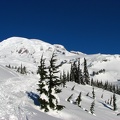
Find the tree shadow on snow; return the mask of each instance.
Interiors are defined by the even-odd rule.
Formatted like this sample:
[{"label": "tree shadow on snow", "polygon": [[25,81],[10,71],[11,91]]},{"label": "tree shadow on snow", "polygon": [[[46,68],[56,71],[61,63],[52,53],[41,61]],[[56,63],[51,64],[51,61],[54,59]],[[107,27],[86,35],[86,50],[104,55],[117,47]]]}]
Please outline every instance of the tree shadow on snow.
[{"label": "tree shadow on snow", "polygon": [[33,100],[35,105],[38,106],[40,106],[39,100],[38,102],[39,97],[36,93],[30,92],[26,92],[29,98]]},{"label": "tree shadow on snow", "polygon": [[113,109],[108,105],[106,103],[100,102],[102,104],[107,108],[111,110]]}]

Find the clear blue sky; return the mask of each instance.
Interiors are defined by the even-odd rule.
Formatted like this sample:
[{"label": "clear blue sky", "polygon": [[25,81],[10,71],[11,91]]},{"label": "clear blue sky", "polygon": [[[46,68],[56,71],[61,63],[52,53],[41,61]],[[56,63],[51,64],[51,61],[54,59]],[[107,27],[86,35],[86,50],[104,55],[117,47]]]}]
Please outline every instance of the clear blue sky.
[{"label": "clear blue sky", "polygon": [[29,38],[36,38],[48,42],[52,44],[56,44],[55,43],[64,45],[66,49],[70,51],[71,50],[80,51],[88,54],[99,53],[116,54],[120,54],[120,0],[0,0],[0,41],[13,36],[17,36]]}]

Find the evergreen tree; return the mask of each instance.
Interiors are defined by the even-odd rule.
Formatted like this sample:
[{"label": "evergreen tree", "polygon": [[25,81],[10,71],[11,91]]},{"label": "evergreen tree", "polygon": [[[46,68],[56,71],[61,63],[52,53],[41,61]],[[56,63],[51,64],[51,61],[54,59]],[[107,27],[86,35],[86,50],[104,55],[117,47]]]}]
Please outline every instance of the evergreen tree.
[{"label": "evergreen tree", "polygon": [[8,67],[9,68],[11,68],[10,63]]},{"label": "evergreen tree", "polygon": [[100,88],[103,88],[103,84],[101,80],[100,84]]},{"label": "evergreen tree", "polygon": [[70,81],[73,81],[79,84],[85,84],[83,79],[82,70],[80,68],[80,58],[77,58],[79,59],[75,61],[71,64],[70,77]]},{"label": "evergreen tree", "polygon": [[71,62],[71,64],[70,75],[70,81],[75,81],[74,78],[73,66]]},{"label": "evergreen tree", "polygon": [[65,71],[63,71],[62,81],[63,87],[65,87],[67,79],[67,77]]},{"label": "evergreen tree", "polygon": [[95,95],[94,86],[93,88],[92,95],[93,99],[95,99]]},{"label": "evergreen tree", "polygon": [[69,83],[70,79],[70,75],[68,70],[67,75],[67,80]]},{"label": "evergreen tree", "polygon": [[113,87],[112,84],[108,84],[107,91],[108,89],[111,93],[113,91]]},{"label": "evergreen tree", "polygon": [[38,69],[37,74],[39,74],[40,78],[38,86],[39,88],[36,90],[38,91],[40,95],[39,100],[41,109],[44,109],[45,112],[48,112],[49,111],[48,106],[48,101],[41,97],[42,94],[46,95],[47,96],[48,96],[48,92],[45,88],[46,84],[47,73],[45,65],[45,59],[43,59],[43,55],[42,54],[40,62],[40,66],[38,66]]},{"label": "evergreen tree", "polygon": [[23,73],[22,64],[21,63],[20,72],[22,75]]},{"label": "evergreen tree", "polygon": [[18,67],[17,70],[17,72],[21,73],[20,72],[20,67]]},{"label": "evergreen tree", "polygon": [[115,85],[112,85],[112,91],[115,93],[116,90]]},{"label": "evergreen tree", "polygon": [[113,97],[113,109],[114,111],[117,110],[116,100],[116,96],[114,92]]},{"label": "evergreen tree", "polygon": [[49,74],[47,78],[48,78],[48,84],[47,82],[48,86],[48,91],[49,105],[51,109],[56,110],[54,109],[60,110],[65,106],[59,105],[58,106],[58,101],[55,95],[53,95],[61,92],[61,91],[58,87],[60,86],[61,82],[61,81],[57,75],[56,75],[59,71],[58,70],[60,66],[61,65],[56,66],[56,61],[58,60],[54,57],[56,57],[55,53],[53,53],[51,59],[50,59]]},{"label": "evergreen tree", "polygon": [[104,89],[107,90],[108,88],[108,81],[106,81],[104,85]]},{"label": "evergreen tree", "polygon": [[94,112],[95,102],[94,100],[91,104],[90,111],[93,115]]},{"label": "evergreen tree", "polygon": [[80,82],[82,85],[86,85],[85,84],[82,73],[82,69],[80,69],[79,75],[80,79],[79,77],[80,81]]},{"label": "evergreen tree", "polygon": [[80,58],[78,58],[78,63],[76,71],[76,83],[81,84],[81,76],[80,63]]},{"label": "evergreen tree", "polygon": [[107,104],[111,104],[110,103],[108,98]]},{"label": "evergreen tree", "polygon": [[76,100],[77,105],[80,107],[81,107],[81,100],[82,102],[81,95],[81,91],[77,99]]},{"label": "evergreen tree", "polygon": [[93,77],[91,80],[91,85],[92,87],[94,83],[93,82]]},{"label": "evergreen tree", "polygon": [[78,60],[78,65],[76,73],[77,71],[77,80],[78,78],[77,83],[79,84],[83,84],[84,85],[85,84],[83,79],[82,70],[80,68],[80,57]]},{"label": "evergreen tree", "polygon": [[112,103],[112,97],[111,95],[110,104],[111,106]]},{"label": "evergreen tree", "polygon": [[116,86],[116,94],[120,94],[120,90],[119,86]]},{"label": "evergreen tree", "polygon": [[26,74],[27,72],[25,65],[23,68],[23,74]]},{"label": "evergreen tree", "polygon": [[74,82],[78,83],[78,75],[77,68],[76,61],[74,61],[72,67],[73,80]]},{"label": "evergreen tree", "polygon": [[85,58],[84,59],[84,81],[86,84],[90,84],[90,80],[88,71],[87,66],[87,62]]}]

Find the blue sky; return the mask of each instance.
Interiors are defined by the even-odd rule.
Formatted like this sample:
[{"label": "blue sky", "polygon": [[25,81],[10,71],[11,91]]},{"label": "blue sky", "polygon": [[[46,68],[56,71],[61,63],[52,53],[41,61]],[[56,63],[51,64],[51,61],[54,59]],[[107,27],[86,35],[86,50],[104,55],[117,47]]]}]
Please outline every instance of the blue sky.
[{"label": "blue sky", "polygon": [[118,0],[0,0],[0,41],[5,39],[9,37],[15,36],[40,39],[44,41],[48,42],[52,44],[60,44],[64,45],[66,49],[70,51],[71,50],[80,51],[89,54],[99,53],[114,54],[120,54],[120,1]]}]

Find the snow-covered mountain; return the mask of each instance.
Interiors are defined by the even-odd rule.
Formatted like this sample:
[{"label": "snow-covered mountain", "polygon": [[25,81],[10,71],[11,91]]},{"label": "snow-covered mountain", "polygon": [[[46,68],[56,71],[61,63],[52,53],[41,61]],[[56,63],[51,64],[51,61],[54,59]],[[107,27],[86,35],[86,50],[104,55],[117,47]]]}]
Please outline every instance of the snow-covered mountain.
[{"label": "snow-covered mountain", "polygon": [[[28,69],[34,72],[36,72],[37,67],[39,63],[40,57],[43,54],[49,61],[51,54],[54,52],[52,51],[56,52],[58,58],[58,62],[61,63],[65,63],[63,66],[63,68],[67,70],[69,67],[71,62],[75,61],[77,57],[81,59],[81,69],[83,65],[83,58],[86,58],[87,60],[88,68],[89,72],[94,79],[97,80],[103,81],[118,82],[116,81],[120,79],[120,55],[114,55],[96,54],[88,55],[80,52],[70,51],[72,52],[67,51],[62,45],[56,44],[53,45],[40,40],[34,39],[30,39],[18,37],[12,37],[0,42],[0,63],[4,65],[9,64],[13,66],[17,66],[21,64],[25,65]],[[106,72],[95,74],[93,77],[92,75],[93,71],[97,73],[98,72],[102,69],[106,70],[104,71]],[[33,68],[34,66],[34,70]]]},{"label": "snow-covered mountain", "polygon": [[[79,52],[72,51],[70,52],[65,49],[64,46],[57,44],[53,45],[40,40],[35,39],[31,39],[16,37],[12,37],[0,42],[0,101],[1,106],[0,109],[0,120],[61,120],[102,120],[119,120],[120,118],[117,114],[120,113],[120,96],[116,94],[117,100],[117,104],[118,110],[114,112],[111,105],[104,102],[110,100],[112,93],[95,87],[96,100],[95,98],[95,114],[93,115],[89,113],[90,106],[93,99],[91,98],[92,94],[92,87],[88,85],[79,85],[73,82],[67,83],[66,88],[62,88],[62,93],[59,94],[60,102],[61,104],[65,105],[66,108],[59,112],[51,111],[47,113],[42,112],[39,108],[37,100],[38,94],[36,90],[38,86],[37,85],[39,78],[36,73],[40,58],[42,53],[48,62],[54,50],[57,55],[58,63],[62,64],[61,70],[69,70],[71,62],[75,61],[78,58],[80,58],[81,68],[83,68],[83,61],[86,57],[89,72],[92,78],[105,81],[114,82],[119,85],[120,73],[120,55],[109,55],[99,54],[89,55]],[[66,100],[72,93],[73,95],[71,102],[72,102],[76,99],[80,92],[82,92],[82,106],[80,109],[78,106],[66,101]],[[15,66],[19,67],[21,64],[26,67],[29,74],[25,75],[22,75],[16,72],[16,70],[5,67],[7,64],[7,67],[10,63],[10,66],[15,68]],[[75,85],[74,91],[71,91],[71,88]],[[104,69],[104,72],[98,72]],[[89,96],[85,95],[89,92]],[[100,97],[103,93],[103,98]],[[94,70],[95,75],[92,74]]]}]

